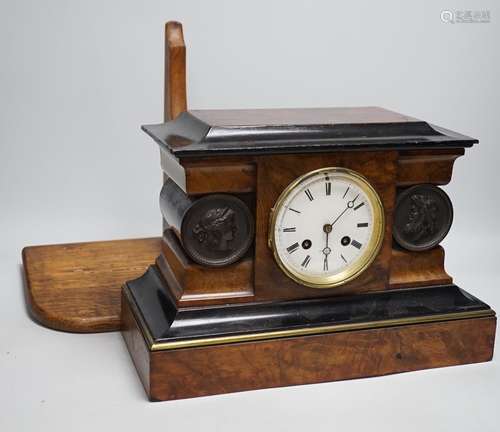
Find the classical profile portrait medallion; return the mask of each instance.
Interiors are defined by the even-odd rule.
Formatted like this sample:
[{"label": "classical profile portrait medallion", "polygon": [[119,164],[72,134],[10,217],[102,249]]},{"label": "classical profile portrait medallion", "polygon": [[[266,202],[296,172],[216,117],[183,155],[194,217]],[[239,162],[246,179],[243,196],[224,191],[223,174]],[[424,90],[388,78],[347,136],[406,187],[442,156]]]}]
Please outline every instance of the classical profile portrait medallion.
[{"label": "classical profile portrait medallion", "polygon": [[212,266],[221,266],[230,264],[238,260],[247,252],[253,241],[254,226],[253,217],[246,204],[235,196],[223,194],[216,194],[203,197],[195,201],[183,221],[181,229],[186,251],[193,260],[200,264]]},{"label": "classical profile portrait medallion", "polygon": [[398,196],[394,217],[393,237],[400,246],[411,251],[419,251],[431,249],[440,243],[447,234],[451,226],[453,217],[453,210],[451,202],[447,194],[441,189],[433,185],[427,184],[423,184],[408,188]]}]

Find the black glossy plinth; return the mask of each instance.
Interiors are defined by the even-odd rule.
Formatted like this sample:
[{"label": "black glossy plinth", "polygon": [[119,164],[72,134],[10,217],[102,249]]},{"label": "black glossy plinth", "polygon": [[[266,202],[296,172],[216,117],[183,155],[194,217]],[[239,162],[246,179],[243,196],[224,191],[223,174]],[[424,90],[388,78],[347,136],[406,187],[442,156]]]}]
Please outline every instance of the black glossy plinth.
[{"label": "black glossy plinth", "polygon": [[223,341],[247,340],[250,334],[252,340],[259,339],[259,334],[274,337],[284,337],[297,334],[311,334],[345,329],[378,327],[386,325],[398,325],[485,316],[494,314],[488,305],[454,285],[409,289],[345,297],[339,297],[285,302],[219,306],[206,308],[177,309],[173,300],[170,296],[166,283],[155,266],[151,266],[141,278],[128,282],[125,287],[126,294],[132,303],[135,314],[139,315],[143,329],[152,344],[167,346],[171,343],[184,343],[191,346],[189,341],[196,341],[203,345],[203,341],[209,338]]}]

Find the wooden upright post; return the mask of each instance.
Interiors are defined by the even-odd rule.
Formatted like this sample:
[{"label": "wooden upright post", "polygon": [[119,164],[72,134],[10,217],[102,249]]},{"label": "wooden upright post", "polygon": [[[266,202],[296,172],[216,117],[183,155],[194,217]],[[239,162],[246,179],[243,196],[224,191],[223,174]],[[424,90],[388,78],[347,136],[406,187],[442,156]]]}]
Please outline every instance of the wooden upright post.
[{"label": "wooden upright post", "polygon": [[182,24],[175,21],[168,21],[165,26],[165,73],[164,96],[164,121],[172,120],[187,109],[186,82],[186,49],[183,34]]}]

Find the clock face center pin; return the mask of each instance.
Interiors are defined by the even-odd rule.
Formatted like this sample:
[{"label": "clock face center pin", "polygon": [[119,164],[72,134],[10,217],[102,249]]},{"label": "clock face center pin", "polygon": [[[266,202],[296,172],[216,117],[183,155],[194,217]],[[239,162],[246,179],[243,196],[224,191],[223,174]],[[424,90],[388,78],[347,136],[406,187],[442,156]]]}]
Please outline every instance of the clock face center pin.
[{"label": "clock face center pin", "polygon": [[332,232],[332,225],[330,224],[325,224],[323,227],[323,231],[328,234]]}]

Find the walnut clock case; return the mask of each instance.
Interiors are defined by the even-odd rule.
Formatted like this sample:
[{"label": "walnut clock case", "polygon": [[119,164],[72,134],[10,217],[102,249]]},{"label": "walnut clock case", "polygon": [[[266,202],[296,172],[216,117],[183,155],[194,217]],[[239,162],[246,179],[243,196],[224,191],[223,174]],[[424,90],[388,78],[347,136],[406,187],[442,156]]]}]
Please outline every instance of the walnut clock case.
[{"label": "walnut clock case", "polygon": [[496,314],[484,303],[457,287],[443,269],[444,251],[439,245],[452,223],[452,204],[440,186],[450,182],[453,161],[478,141],[413,118],[376,107],[266,110],[194,110],[181,113],[174,121],[142,127],[159,145],[165,181],[160,198],[165,227],[160,257],[141,278],[126,283],[123,292],[123,334],[149,396],[157,401],[252,389],[378,375],[441,366],[490,360],[492,355]]},{"label": "walnut clock case", "polygon": [[441,187],[451,180],[453,162],[478,140],[379,107],[239,110],[188,110],[183,107],[165,123],[143,126],[143,130],[159,145],[164,179],[160,200],[164,228],[160,256],[142,277],[125,283],[122,298],[123,335],[150,400],[167,400],[255,389],[380,375],[443,366],[486,361],[492,358],[496,324],[495,313],[489,306],[456,286],[444,269],[444,249],[439,245],[450,229],[454,213],[450,199]]}]

